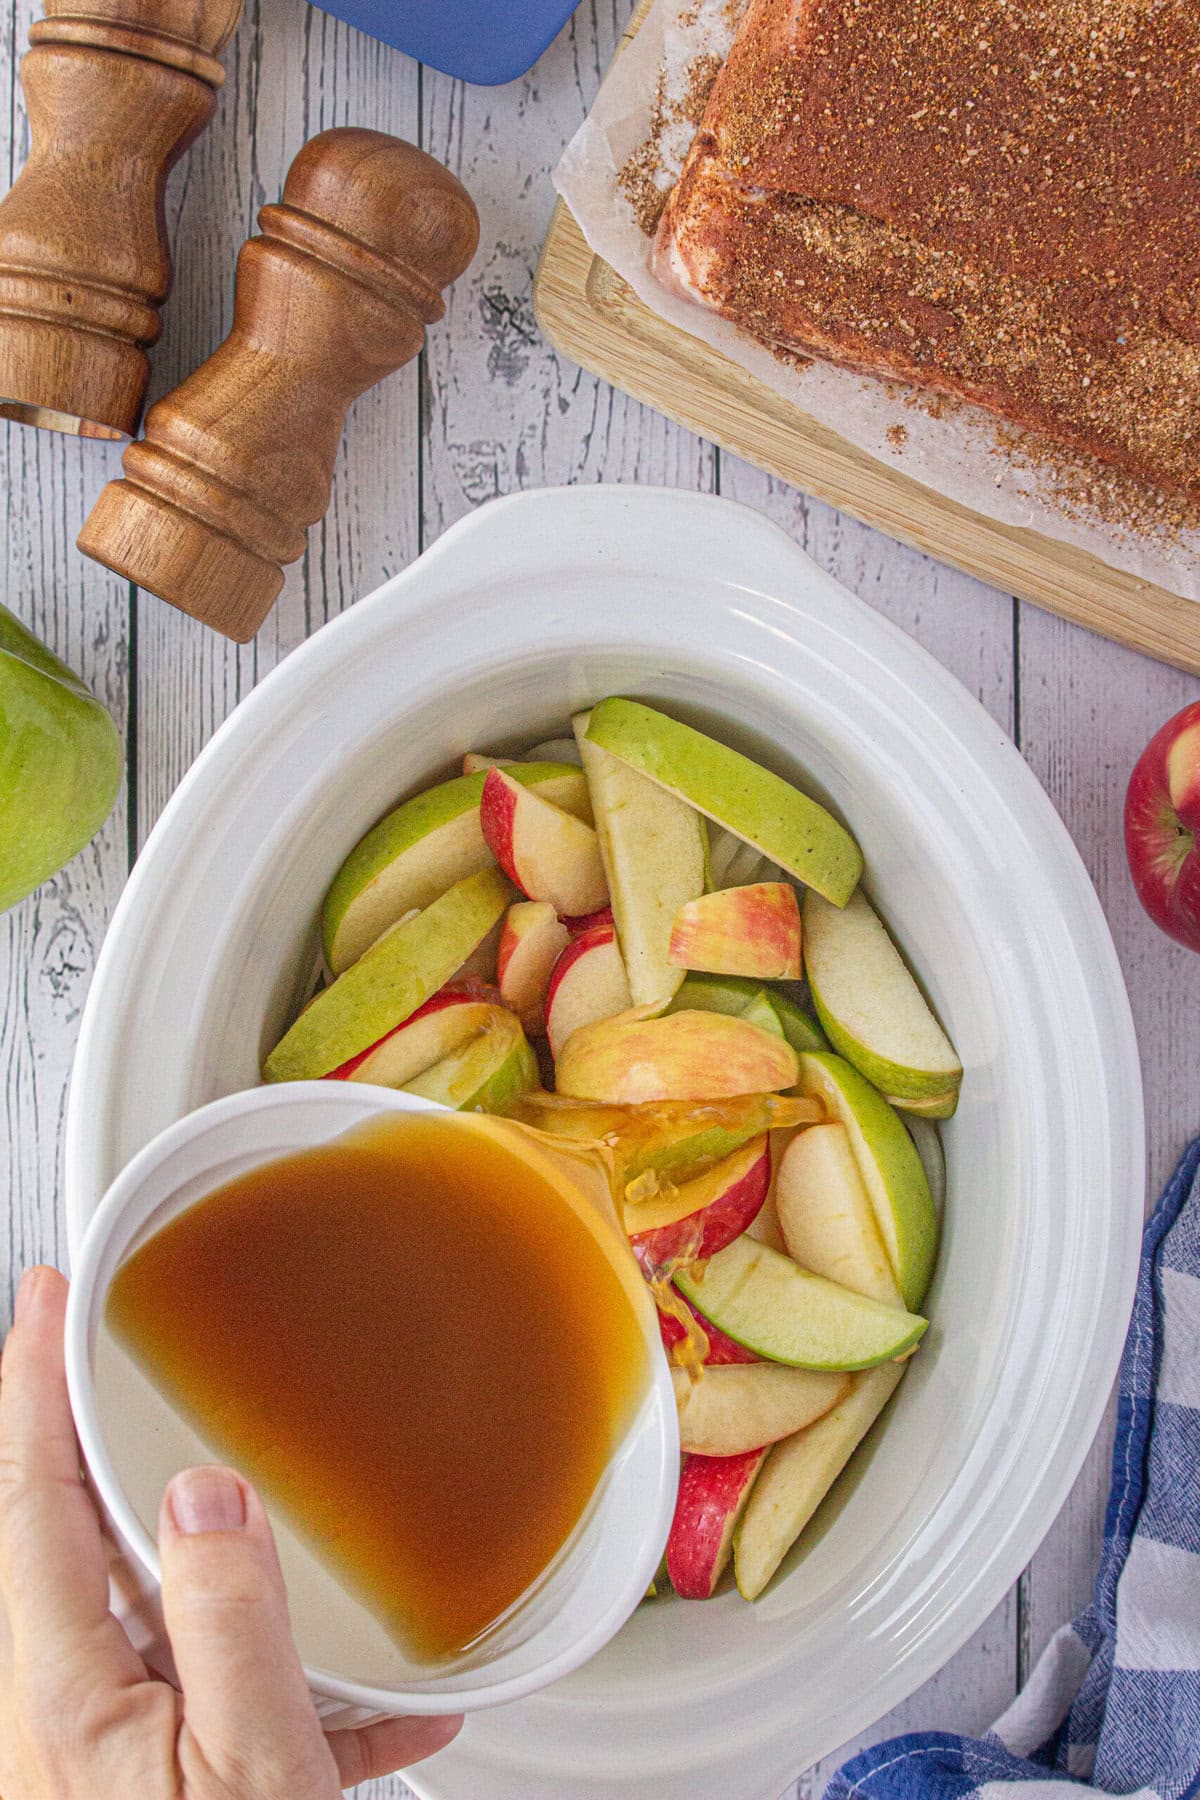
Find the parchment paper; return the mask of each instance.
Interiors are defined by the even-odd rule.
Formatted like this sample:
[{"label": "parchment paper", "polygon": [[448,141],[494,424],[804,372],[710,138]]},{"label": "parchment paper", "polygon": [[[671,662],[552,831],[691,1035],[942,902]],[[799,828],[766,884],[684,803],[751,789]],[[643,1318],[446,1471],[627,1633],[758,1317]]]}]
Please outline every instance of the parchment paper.
[{"label": "parchment paper", "polygon": [[1200,599],[1200,532],[1190,525],[1166,530],[1151,522],[1111,524],[1086,509],[1073,492],[1057,492],[1058,480],[1046,467],[1023,466],[1019,447],[1008,455],[997,450],[997,421],[964,402],[939,402],[932,417],[916,391],[816,362],[796,368],[732,324],[661,285],[650,270],[651,243],[619,178],[628,163],[652,138],[657,146],[649,179],[665,193],[675,182],[696,126],[680,115],[709,59],[726,55],[746,0],[657,0],[635,38],[617,58],[588,117],[564,153],[553,179],[593,250],[612,266],[657,315],[721,352],[815,419],[884,463],[998,522],[1027,528],[1092,553],[1111,566],[1191,599]]}]

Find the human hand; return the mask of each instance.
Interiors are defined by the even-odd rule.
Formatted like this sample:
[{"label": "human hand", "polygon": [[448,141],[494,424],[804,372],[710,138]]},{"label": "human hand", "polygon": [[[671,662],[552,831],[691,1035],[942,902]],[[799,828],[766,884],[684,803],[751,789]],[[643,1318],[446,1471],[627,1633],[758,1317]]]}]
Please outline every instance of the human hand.
[{"label": "human hand", "polygon": [[110,1610],[105,1550],[97,1514],[81,1480],[80,1459],[67,1395],[63,1346],[67,1282],[53,1270],[37,1269],[24,1276],[0,1375],[0,1593],[7,1618],[0,1613],[0,1792],[6,1800],[269,1800],[335,1800],[342,1789],[418,1761],[451,1741],[462,1721],[457,1718],[405,1718],[323,1735],[290,1632],[285,1591],[269,1522],[254,1489],[228,1469],[204,1468],[177,1476],[165,1494],[159,1522],[164,1614],[183,1692],[150,1674]]}]

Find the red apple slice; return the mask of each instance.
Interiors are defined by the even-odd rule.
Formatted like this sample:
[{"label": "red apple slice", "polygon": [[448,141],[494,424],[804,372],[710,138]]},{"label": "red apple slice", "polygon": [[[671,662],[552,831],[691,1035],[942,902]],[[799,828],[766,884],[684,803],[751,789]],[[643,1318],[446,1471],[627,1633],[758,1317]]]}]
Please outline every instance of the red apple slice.
[{"label": "red apple slice", "polygon": [[709,1012],[684,1011],[659,1017],[655,1007],[644,1007],[577,1029],[565,1044],[557,1065],[557,1091],[569,1097],[622,1104],[667,1100],[703,1100],[773,1092],[794,1086],[798,1077],[798,1058],[786,1041],[740,1018]]},{"label": "red apple slice", "polygon": [[629,987],[613,923],[601,923],[571,938],[560,954],[551,973],[546,998],[546,1023],[551,1049],[556,1058],[572,1034],[579,1028],[624,1012],[630,1007]]},{"label": "red apple slice", "polygon": [[[704,1333],[708,1341],[708,1350],[703,1360],[706,1366],[715,1366],[744,1364],[760,1360],[755,1354],[730,1338],[709,1320],[676,1289],[670,1289],[672,1296],[690,1313]],[[687,1327],[680,1318],[659,1308],[660,1337],[671,1361],[675,1360],[672,1354],[676,1345],[683,1343],[687,1336]]]},{"label": "red apple slice", "polygon": [[601,925],[614,925],[614,915],[611,906],[604,906],[590,913],[576,916],[564,915],[561,921],[572,937],[579,935]]},{"label": "red apple slice", "polygon": [[671,934],[668,956],[673,966],[712,973],[767,979],[798,979],[801,974],[801,920],[795,890],[784,882],[764,882],[746,886],[723,889],[686,902],[677,912]]},{"label": "red apple slice", "polygon": [[517,1015],[529,1037],[541,1035],[545,1028],[545,1004],[552,970],[569,941],[567,929],[560,921],[552,905],[546,901],[529,901],[513,904],[505,916],[498,949],[497,978],[502,999]]},{"label": "red apple slice", "polygon": [[513,881],[532,899],[549,901],[559,914],[580,915],[605,905],[607,889],[595,830],[525,787],[500,768],[491,768],[485,777],[480,812],[481,829],[489,849]]},{"label": "red apple slice", "polygon": [[672,1263],[699,1261],[713,1255],[733,1241],[754,1220],[768,1193],[771,1180],[771,1157],[766,1133],[732,1154],[703,1175],[669,1192],[667,1196],[624,1205],[624,1225],[643,1267],[663,1268]]},{"label": "red apple slice", "polygon": [[747,1365],[708,1367],[694,1381],[681,1369],[671,1370],[679,1418],[681,1448],[685,1451],[714,1456],[733,1456],[792,1435],[828,1413],[851,1389],[848,1375],[790,1368],[765,1361]]},{"label": "red apple slice", "polygon": [[667,1572],[675,1592],[684,1599],[706,1599],[712,1596],[728,1564],[732,1550],[734,1533],[766,1454],[765,1446],[735,1456],[719,1457],[693,1455],[685,1459],[666,1551]]},{"label": "red apple slice", "polygon": [[496,1008],[468,987],[461,989],[448,987],[441,990],[402,1023],[370,1047],[328,1073],[323,1079],[356,1081],[394,1088],[401,1087],[481,1032]]}]

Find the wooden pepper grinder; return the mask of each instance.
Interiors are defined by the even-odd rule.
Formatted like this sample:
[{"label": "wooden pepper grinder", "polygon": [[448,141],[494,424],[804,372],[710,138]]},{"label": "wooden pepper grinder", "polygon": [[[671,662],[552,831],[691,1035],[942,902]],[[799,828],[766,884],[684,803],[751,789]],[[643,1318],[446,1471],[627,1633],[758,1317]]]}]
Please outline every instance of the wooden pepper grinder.
[{"label": "wooden pepper grinder", "polygon": [[123,458],[125,477],[104,488],[77,542],[84,552],[239,642],[253,637],[283,585],[282,567],[303,554],[307,527],[321,518],[328,504],[337,449],[348,406],[355,397],[419,353],[426,325],[443,315],[442,289],[467,267],[478,241],[478,218],[470,196],[450,172],[413,145],[375,131],[341,127],[324,132],[305,145],[290,167],[281,204],[264,206],[258,217],[262,235],[249,239],[239,254],[233,329],[211,357],[147,413],[145,439],[128,447]]},{"label": "wooden pepper grinder", "polygon": [[46,18],[34,24],[20,71],[31,124],[31,156],[0,208],[0,416],[83,436],[115,439],[136,433],[149,373],[145,349],[160,335],[159,311],[172,277],[162,198],[168,171],[209,120],[225,73],[217,58],[240,18],[243,0],[46,0]]}]

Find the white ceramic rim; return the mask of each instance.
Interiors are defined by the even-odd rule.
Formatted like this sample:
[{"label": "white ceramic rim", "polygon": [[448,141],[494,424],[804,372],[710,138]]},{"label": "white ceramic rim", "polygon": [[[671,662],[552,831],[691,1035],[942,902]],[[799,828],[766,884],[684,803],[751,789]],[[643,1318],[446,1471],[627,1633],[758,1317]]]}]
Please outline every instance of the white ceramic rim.
[{"label": "white ceramic rim", "polygon": [[[304,1108],[317,1088],[323,1110],[344,1109],[350,1125],[367,1114],[447,1112],[441,1103],[368,1084],[298,1082],[246,1090],[220,1098],[168,1126],[124,1167],[94,1213],[74,1262],[64,1331],[67,1382],[80,1449],[94,1489],[125,1552],[132,1556],[158,1592],[163,1574],[157,1544],[129,1500],[115,1471],[100,1425],[91,1366],[102,1295],[98,1292],[113,1238],[122,1236],[128,1213],[139,1210],[148,1178],[198,1136],[224,1131],[236,1138],[238,1122],[252,1114]],[[650,1423],[658,1483],[654,1507],[622,1582],[613,1591],[603,1613],[570,1646],[524,1674],[488,1681],[484,1663],[477,1686],[450,1690],[377,1687],[305,1665],[304,1674],[313,1692],[380,1715],[470,1712],[509,1703],[533,1693],[574,1671],[606,1644],[640,1603],[660,1562],[674,1509],[679,1448],[676,1406],[666,1363],[654,1354],[660,1337],[648,1290],[638,1283],[629,1286],[650,1356],[646,1396],[612,1460],[620,1463],[632,1438]],[[586,1555],[593,1520],[586,1524],[570,1555]],[[198,1170],[187,1183],[205,1178]]]},{"label": "white ceramic rim", "polygon": [[[139,919],[150,916],[193,829],[242,758],[252,758],[256,741],[314,702],[329,663],[359,660],[403,618],[414,622],[461,590],[460,565],[502,572],[514,582],[566,565],[598,582],[639,556],[647,569],[666,532],[673,569],[728,583],[745,618],[810,657],[817,671],[824,657],[893,709],[948,769],[970,763],[1031,864],[1054,871],[1054,895],[1039,928],[1073,977],[1072,996],[1102,1081],[1072,1125],[1098,1179],[1094,1237],[1087,1248],[1089,1319],[1072,1316],[1067,1353],[1042,1392],[1048,1419],[1011,1473],[1002,1515],[993,1500],[988,1541],[978,1534],[964,1591],[948,1599],[949,1569],[902,1650],[872,1682],[869,1715],[852,1691],[828,1707],[805,1746],[805,1762],[818,1759],[907,1697],[965,1643],[1017,1579],[1063,1504],[1100,1424],[1117,1368],[1136,1278],[1145,1175],[1140,1069],[1127,996],[1107,925],[1075,846],[1030,769],[987,711],[929,654],[814,565],[776,525],[729,501],[671,490],[601,486],[525,493],[493,502],[451,528],[419,561],[309,639],[243,701],[192,767],[162,815],[129,881],[101,955],[81,1032],[66,1133],[68,1227],[75,1244],[90,1207],[90,1177],[103,1166],[105,1125],[94,1102],[112,1103],[110,1071],[119,1052],[120,993],[137,958]],[[687,1732],[673,1739],[659,1709],[653,1753],[636,1764],[642,1778],[708,1800],[699,1777],[739,1756],[770,1800],[798,1770],[783,1742],[796,1700],[784,1665],[776,1664],[767,1688],[715,1684],[713,1716],[690,1710]],[[651,1693],[600,1712],[562,1691],[538,1697],[536,1721],[521,1708],[523,1748],[478,1741],[470,1768],[486,1772],[494,1793],[550,1794],[551,1758],[561,1781],[567,1740],[592,1726],[605,1737],[604,1770],[611,1771],[655,1705]],[[440,1787],[436,1763],[409,1782],[427,1800],[468,1789]],[[587,1792],[618,1792],[617,1776],[607,1772]],[[610,649],[630,640],[607,635],[600,619],[594,642]],[[555,1744],[539,1748],[534,1740],[544,1726]]]}]

